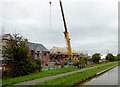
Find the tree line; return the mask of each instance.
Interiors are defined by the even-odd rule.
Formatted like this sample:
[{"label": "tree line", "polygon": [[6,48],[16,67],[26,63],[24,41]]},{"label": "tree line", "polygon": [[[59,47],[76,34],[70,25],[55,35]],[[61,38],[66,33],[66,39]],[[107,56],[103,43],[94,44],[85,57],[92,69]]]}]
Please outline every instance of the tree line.
[{"label": "tree line", "polygon": [[[117,56],[115,56],[111,53],[108,53],[104,59],[104,61],[112,62],[113,61],[119,61],[120,59],[120,54],[117,54]],[[99,62],[101,59],[101,54],[100,53],[96,53],[92,55],[92,61],[95,63],[99,63]]]}]

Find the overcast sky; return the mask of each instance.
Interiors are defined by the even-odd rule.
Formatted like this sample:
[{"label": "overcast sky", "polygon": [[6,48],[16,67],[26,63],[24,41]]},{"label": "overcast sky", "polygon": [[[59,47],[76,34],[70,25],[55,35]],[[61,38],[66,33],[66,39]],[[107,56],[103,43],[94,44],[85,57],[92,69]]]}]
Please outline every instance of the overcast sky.
[{"label": "overcast sky", "polygon": [[[93,53],[91,54],[98,52],[104,54],[106,54],[108,49],[111,53],[117,54],[118,50],[118,0],[62,0],[63,6],[64,11],[67,25],[69,34],[71,41],[72,49],[82,52]],[[15,32],[18,33],[29,40],[31,42],[39,43],[44,45],[45,46],[49,49],[50,49],[54,46],[60,47],[64,47],[67,45],[66,44],[63,32],[64,32],[64,27],[60,8],[59,1],[60,0],[51,0],[52,3],[51,6],[51,21],[50,18],[50,6],[49,2],[50,0],[2,0],[0,6],[1,10],[0,11],[0,21],[2,18],[1,25],[5,29],[5,33],[9,33],[14,34]],[[50,24],[50,20],[51,22],[51,27]]]}]

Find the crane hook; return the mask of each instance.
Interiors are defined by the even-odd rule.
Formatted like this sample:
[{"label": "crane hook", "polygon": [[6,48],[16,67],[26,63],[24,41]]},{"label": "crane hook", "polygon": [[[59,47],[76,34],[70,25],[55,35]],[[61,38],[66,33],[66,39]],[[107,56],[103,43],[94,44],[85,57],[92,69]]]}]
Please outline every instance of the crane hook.
[{"label": "crane hook", "polygon": [[50,2],[50,6],[52,2],[50,0],[49,4]]},{"label": "crane hook", "polygon": [[49,5],[50,3],[50,27],[51,25],[51,4],[52,4],[51,0],[50,0]]}]

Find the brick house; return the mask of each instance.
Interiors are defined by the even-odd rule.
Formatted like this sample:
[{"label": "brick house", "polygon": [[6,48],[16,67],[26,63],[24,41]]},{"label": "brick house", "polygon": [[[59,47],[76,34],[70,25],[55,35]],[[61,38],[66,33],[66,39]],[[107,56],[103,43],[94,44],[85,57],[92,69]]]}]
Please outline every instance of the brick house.
[{"label": "brick house", "polygon": [[4,57],[3,57],[2,53],[4,52],[4,48],[3,50],[2,46],[5,46],[7,42],[12,36],[10,34],[6,34],[4,35],[0,35],[0,67],[4,67],[4,69],[8,69],[9,67],[9,65],[5,63],[4,59],[7,59],[8,62],[9,60],[8,59]]},{"label": "brick house", "polygon": [[50,52],[46,47],[41,44],[28,42],[27,45],[29,46],[31,53],[31,58],[33,61],[33,62],[37,59],[41,59],[43,63],[47,64],[50,60]]},{"label": "brick house", "polygon": [[[47,63],[50,59],[50,51],[45,47],[41,44],[28,42],[26,38],[27,45],[29,46],[30,50],[31,57],[32,61],[35,61],[35,59],[40,59],[43,61],[41,62]],[[0,39],[0,66],[6,67],[4,68],[7,69],[9,68],[9,65],[4,62],[4,57],[2,57],[2,53],[5,51],[2,49],[3,44],[5,46],[7,42],[12,36],[10,34],[6,34],[2,36],[1,34]]]}]

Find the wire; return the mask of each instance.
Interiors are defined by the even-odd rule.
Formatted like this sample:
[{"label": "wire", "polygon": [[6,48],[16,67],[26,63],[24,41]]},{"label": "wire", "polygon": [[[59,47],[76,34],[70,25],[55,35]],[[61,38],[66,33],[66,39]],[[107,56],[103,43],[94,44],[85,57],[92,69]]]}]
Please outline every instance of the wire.
[{"label": "wire", "polygon": [[51,26],[51,6],[52,2],[51,1],[49,2],[50,6],[50,28]]}]

